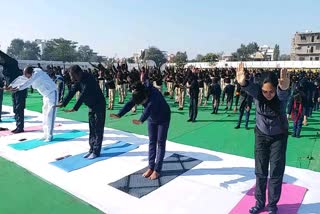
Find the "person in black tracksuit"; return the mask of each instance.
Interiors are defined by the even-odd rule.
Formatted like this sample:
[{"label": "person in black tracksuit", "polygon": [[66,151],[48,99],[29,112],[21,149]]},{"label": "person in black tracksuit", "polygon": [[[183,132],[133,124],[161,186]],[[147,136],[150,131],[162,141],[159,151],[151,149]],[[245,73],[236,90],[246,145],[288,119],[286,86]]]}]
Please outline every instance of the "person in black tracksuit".
[{"label": "person in black tracksuit", "polygon": [[226,106],[225,110],[230,110],[232,109],[233,99],[235,88],[235,86],[231,84],[230,83],[230,78],[226,78],[225,81],[226,85],[227,84],[224,89],[223,92],[222,98],[222,102],[224,102],[225,94],[227,95],[226,98]]},{"label": "person in black tracksuit", "polygon": [[[24,132],[24,111],[26,103],[27,91],[27,89],[23,90],[14,92],[12,93],[13,111],[15,115],[16,125],[16,129],[12,130],[12,133],[19,133]],[[7,86],[8,86],[18,77],[22,75],[22,71],[20,70],[18,66],[18,62],[1,51],[0,52],[0,63],[3,67],[3,74],[5,79],[6,85]]]},{"label": "person in black tracksuit", "polygon": [[[256,109],[255,147],[255,163],[256,185],[255,195],[256,203],[249,211],[249,213],[257,214],[264,210],[266,202],[266,190],[268,187],[268,210],[269,214],[276,214],[278,209],[277,206],[281,195],[282,185],[286,162],[286,153],[288,138],[288,122],[285,109],[290,95],[290,91],[289,87],[290,83],[290,79],[286,70],[282,68],[279,81],[278,83],[278,77],[273,73],[269,73],[269,75],[263,82],[261,86],[250,81],[246,80],[243,63],[240,63],[237,73],[237,80],[244,90],[253,97],[255,103]],[[270,177],[268,181],[269,168],[270,164]]]},{"label": "person in black tracksuit", "polygon": [[190,101],[189,112],[189,117],[188,122],[196,122],[197,115],[198,111],[198,104],[199,88],[198,79],[196,74],[192,73],[188,82],[189,84]]},{"label": "person in black tracksuit", "polygon": [[240,90],[240,95],[239,101],[240,99],[239,113],[239,117],[237,125],[235,128],[235,129],[239,129],[240,127],[240,126],[244,112],[245,112],[245,128],[248,129],[249,129],[248,126],[250,114],[250,111],[252,107],[252,103],[253,99],[252,98],[248,93],[243,90]]},{"label": "person in black tracksuit", "polygon": [[236,82],[235,83],[235,102],[234,111],[235,113],[238,109],[238,107],[240,96],[241,86]]},{"label": "person in black tracksuit", "polygon": [[222,92],[220,85],[218,84],[219,78],[215,77],[212,81],[212,83],[209,87],[208,92],[208,96],[207,94],[205,105],[206,105],[208,100],[209,100],[210,95],[212,95],[212,106],[213,110],[211,114],[217,114],[218,112],[220,102],[221,90]]},{"label": "person in black tracksuit", "polygon": [[89,130],[90,128],[89,141],[90,149],[88,153],[83,158],[93,159],[100,156],[101,148],[103,137],[105,120],[106,106],[106,102],[98,83],[93,75],[82,71],[79,65],[74,65],[70,67],[70,75],[71,79],[74,84],[68,94],[64,99],[57,107],[65,107],[76,93],[78,91],[81,93],[74,107],[66,112],[73,112],[78,110],[83,102],[88,106],[89,110],[88,117],[89,115]]}]

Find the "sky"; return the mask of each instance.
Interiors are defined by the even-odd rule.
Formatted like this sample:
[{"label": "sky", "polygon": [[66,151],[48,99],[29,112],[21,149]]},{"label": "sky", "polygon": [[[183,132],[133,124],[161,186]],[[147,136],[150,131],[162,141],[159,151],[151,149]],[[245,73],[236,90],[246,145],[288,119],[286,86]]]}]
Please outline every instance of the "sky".
[{"label": "sky", "polygon": [[270,0],[266,1],[250,0],[226,0],[222,1],[210,0],[81,0],[74,1],[68,0],[0,0],[0,49],[6,51],[12,39],[19,38],[26,40],[63,38],[75,41],[82,45],[88,45],[101,55],[109,57],[129,57],[143,49],[153,45],[169,53],[175,53],[179,51],[186,51],[190,60],[198,54],[223,52],[229,54],[236,51],[242,43],[257,42],[259,46],[266,45],[273,47],[276,43],[280,45],[280,52],[290,54],[291,41],[295,32],[302,32],[309,30],[320,33],[320,0]]}]

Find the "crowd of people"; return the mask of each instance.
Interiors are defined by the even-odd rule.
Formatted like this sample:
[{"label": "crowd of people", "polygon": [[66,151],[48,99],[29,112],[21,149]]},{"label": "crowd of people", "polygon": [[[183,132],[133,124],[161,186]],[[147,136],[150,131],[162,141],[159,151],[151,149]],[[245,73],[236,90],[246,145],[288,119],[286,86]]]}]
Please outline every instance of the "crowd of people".
[{"label": "crowd of people", "polygon": [[[258,213],[265,208],[266,198],[266,191],[268,187],[268,209],[270,214],[277,213],[277,206],[281,193],[281,188],[285,166],[285,161],[289,127],[288,118],[292,119],[293,124],[292,137],[301,137],[302,124],[306,125],[313,112],[319,110],[320,94],[320,76],[319,72],[293,70],[289,72],[285,69],[246,69],[242,63],[236,68],[220,68],[208,69],[167,67],[163,70],[157,67],[146,67],[142,66],[129,71],[126,63],[113,64],[105,66],[92,64],[94,69],[83,70],[80,66],[74,65],[65,70],[59,67],[48,66],[45,70],[39,63],[37,68],[29,66],[22,71],[19,69],[17,61],[0,51],[0,64],[4,67],[0,77],[0,108],[2,104],[3,90],[8,90],[12,92],[13,109],[17,126],[13,133],[20,133],[24,131],[24,112],[28,88],[37,89],[43,97],[43,128],[44,136],[43,140],[52,141],[56,108],[66,107],[72,98],[76,95],[76,102],[73,108],[63,111],[68,112],[77,111],[83,103],[88,106],[89,130],[89,142],[90,148],[84,158],[93,159],[100,156],[106,114],[106,110],[113,110],[116,94],[118,94],[118,103],[123,105],[117,114],[109,114],[113,118],[120,118],[130,111],[135,112],[138,105],[142,105],[144,110],[140,118],[132,121],[136,126],[148,120],[149,152],[149,168],[142,176],[151,179],[157,179],[160,175],[166,146],[167,134],[170,126],[171,112],[167,100],[171,99],[178,104],[178,110],[183,110],[185,106],[185,97],[189,97],[189,117],[186,122],[197,122],[198,106],[206,106],[211,96],[212,114],[218,114],[220,105],[225,103],[224,113],[231,111],[238,112],[239,117],[234,129],[240,129],[243,117],[245,113],[245,128],[248,129],[250,114],[255,103],[255,161],[256,189],[255,193],[256,203],[248,212],[253,213]],[[15,80],[23,75],[27,80],[19,84]],[[270,165],[270,179],[267,181],[269,163]],[[130,93],[132,98],[125,99]]]}]

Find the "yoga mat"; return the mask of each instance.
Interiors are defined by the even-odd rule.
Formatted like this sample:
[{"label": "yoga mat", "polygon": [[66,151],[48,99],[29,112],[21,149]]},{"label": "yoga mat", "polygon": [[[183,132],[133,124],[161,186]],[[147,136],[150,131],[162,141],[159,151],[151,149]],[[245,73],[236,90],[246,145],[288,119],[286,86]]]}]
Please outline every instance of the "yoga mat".
[{"label": "yoga mat", "polygon": [[70,172],[90,165],[96,162],[104,160],[123,154],[139,147],[138,146],[121,141],[120,141],[113,144],[102,147],[100,157],[93,159],[87,159],[82,157],[87,153],[84,153],[73,156],[67,157],[57,161],[51,162],[51,164],[67,172]]},{"label": "yoga mat", "polygon": [[164,159],[162,171],[159,178],[155,180],[151,180],[142,176],[142,174],[149,168],[147,167],[134,173],[124,177],[117,181],[110,183],[109,185],[131,195],[135,197],[140,198],[148,194],[169,182],[175,178],[186,172],[201,163],[203,161],[196,159],[178,154],[174,154]]},{"label": "yoga mat", "polygon": [[[285,214],[296,214],[298,211],[299,207],[300,207],[304,197],[307,190],[306,188],[291,184],[286,183],[282,183],[282,190],[281,197],[278,203],[278,213]],[[231,211],[229,214],[238,214],[247,213],[250,208],[254,206],[256,201],[254,195],[255,187],[252,187],[246,194]],[[260,213],[267,214],[267,208],[266,208],[264,209],[266,210]],[[267,196],[268,194],[268,190],[266,194]],[[267,202],[266,205],[267,207]]]},{"label": "yoga mat", "polygon": [[85,132],[80,131],[76,130],[72,130],[74,131],[71,131],[59,134],[53,136],[53,140],[50,142],[45,142],[41,140],[37,139],[30,140],[21,142],[19,143],[11,144],[7,145],[17,150],[28,150],[36,148],[41,146],[54,144],[57,143],[70,140],[87,135],[87,133]]},{"label": "yoga mat", "polygon": [[[13,116],[9,116],[11,117],[3,117],[1,118],[2,122],[3,123],[7,123],[16,122]],[[26,117],[25,115],[24,120],[28,120],[32,118],[33,117],[27,116]]]},{"label": "yoga mat", "polygon": [[[37,126],[26,127],[24,128],[24,132],[21,133],[30,132],[41,131],[43,130],[43,126],[41,125]],[[13,135],[15,134],[10,131],[12,130],[7,130],[3,131],[0,131],[0,137],[5,136]],[[57,127],[61,126],[61,124],[56,124],[55,127]]]}]

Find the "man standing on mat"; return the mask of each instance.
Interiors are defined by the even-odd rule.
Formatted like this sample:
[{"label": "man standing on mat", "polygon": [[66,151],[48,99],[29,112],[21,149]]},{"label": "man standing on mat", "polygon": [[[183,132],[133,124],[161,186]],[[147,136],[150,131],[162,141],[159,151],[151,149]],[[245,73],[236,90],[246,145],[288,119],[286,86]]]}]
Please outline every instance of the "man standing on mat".
[{"label": "man standing on mat", "polygon": [[160,91],[147,82],[145,86],[141,83],[137,83],[136,85],[132,86],[133,91],[131,100],[116,114],[110,114],[110,117],[115,118],[119,118],[123,116],[128,112],[136,105],[140,105],[140,104],[144,106],[144,110],[139,120],[133,120],[132,122],[137,125],[141,124],[148,119],[149,150],[148,157],[149,155],[149,168],[143,175],[143,176],[152,180],[157,179],[160,175],[162,167],[165,151],[168,130],[169,128],[171,113],[170,108]]},{"label": "man standing on mat", "polygon": [[65,110],[65,112],[73,112],[78,110],[83,103],[89,107],[89,130],[90,128],[89,141],[90,149],[88,153],[83,158],[93,159],[100,156],[101,148],[103,137],[105,121],[106,102],[98,83],[93,75],[85,72],[78,65],[74,65],[70,67],[70,74],[71,80],[74,84],[68,94],[63,100],[60,104],[55,107],[65,107],[77,92],[79,91],[80,95],[74,107],[69,110]]},{"label": "man standing on mat", "polygon": [[43,128],[44,136],[40,139],[46,142],[52,141],[53,137],[53,132],[56,115],[56,110],[55,106],[58,100],[57,89],[55,84],[52,79],[48,75],[48,74],[39,68],[33,69],[30,65],[23,70],[23,75],[29,79],[26,82],[12,89],[12,91],[19,91],[27,89],[31,86],[35,89],[37,89],[39,93],[43,96],[43,105],[42,109],[43,117]]},{"label": "man standing on mat", "polygon": [[[24,112],[26,100],[27,93],[27,89],[19,91],[12,93],[13,109],[13,111],[15,115],[16,125],[16,129],[12,130],[12,133],[19,133],[24,132]],[[11,83],[14,80],[18,77],[22,75],[22,71],[19,69],[17,61],[1,51],[0,52],[0,63],[3,67],[3,74],[5,79],[6,85],[4,89],[6,89]]]}]

